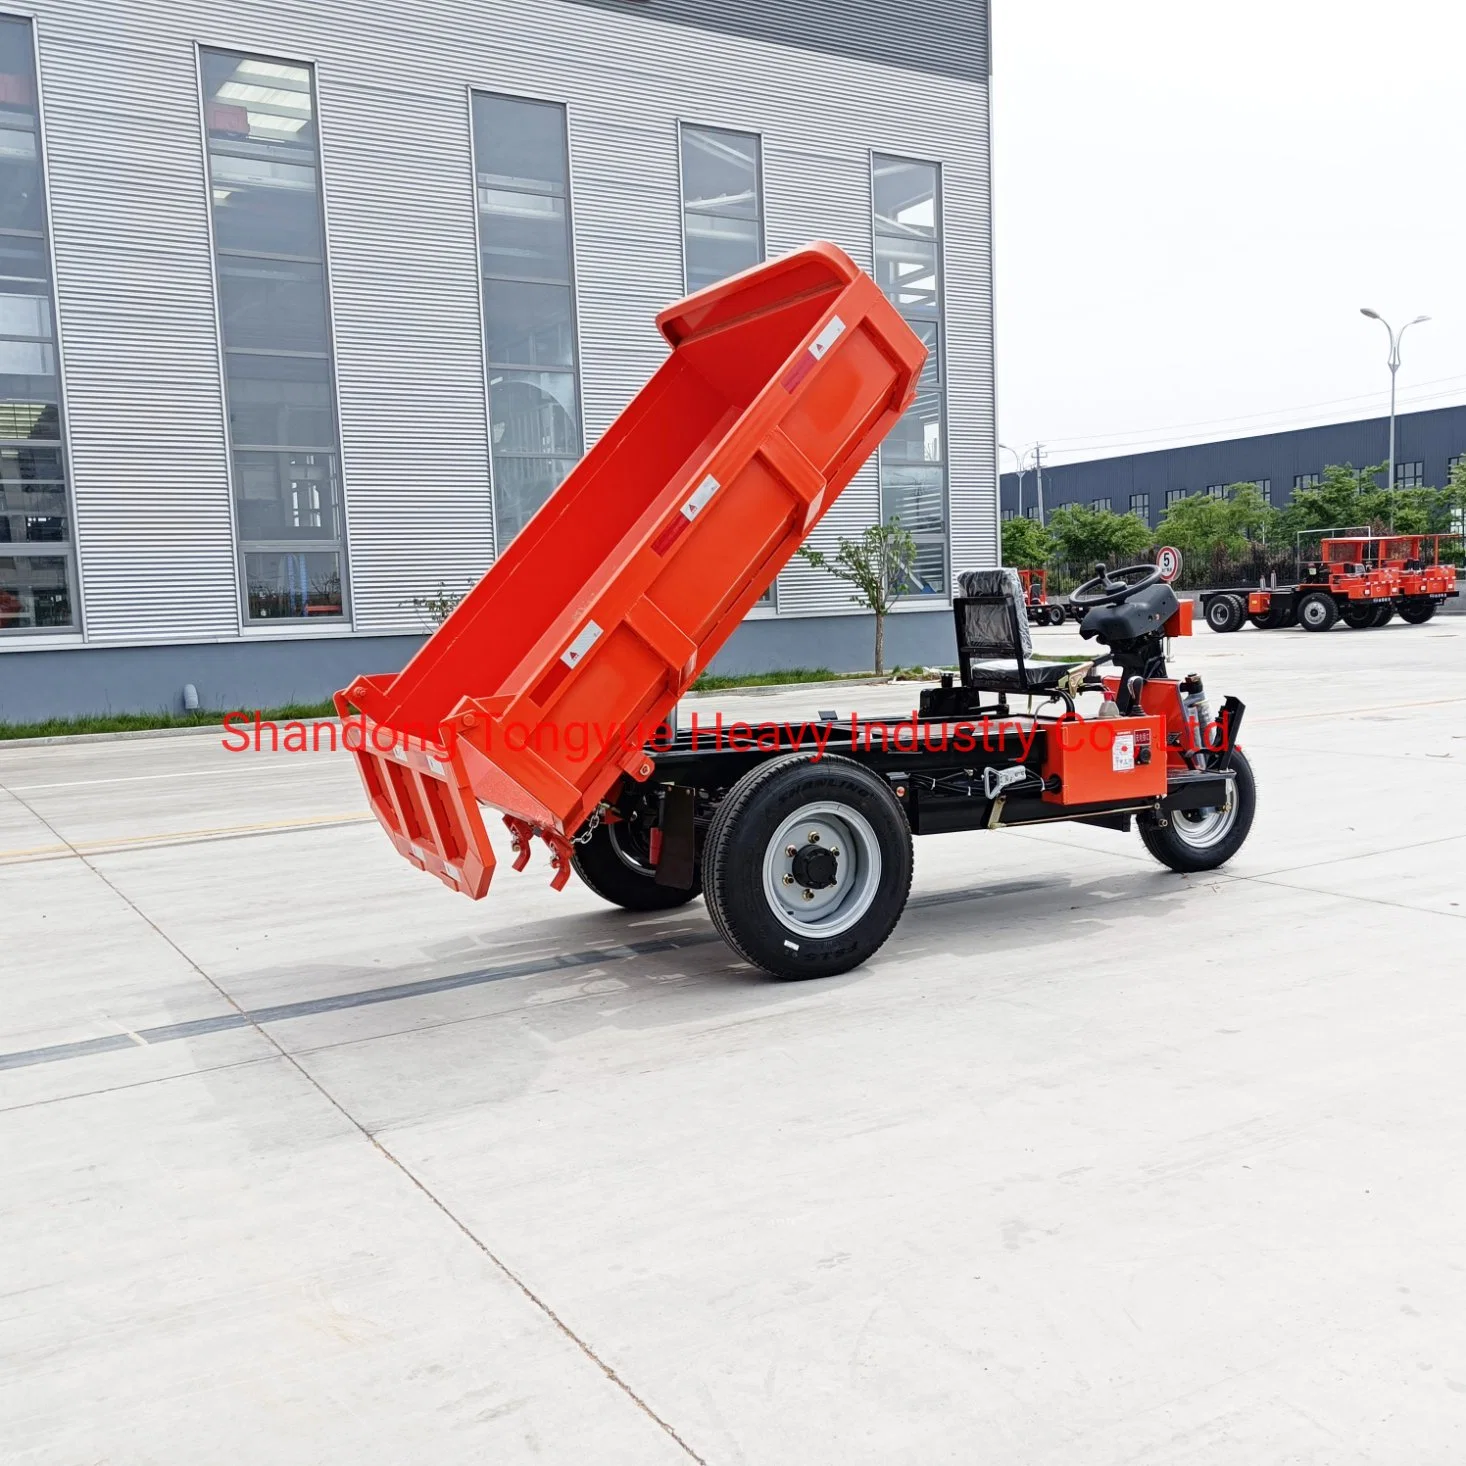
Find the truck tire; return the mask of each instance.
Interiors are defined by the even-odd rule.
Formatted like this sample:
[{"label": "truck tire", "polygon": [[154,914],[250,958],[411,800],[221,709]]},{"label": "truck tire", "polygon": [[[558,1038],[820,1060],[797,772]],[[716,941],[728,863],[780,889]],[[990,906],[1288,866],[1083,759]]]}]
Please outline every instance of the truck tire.
[{"label": "truck tire", "polygon": [[1438,608],[1436,603],[1425,597],[1412,597],[1403,601],[1399,609],[1401,619],[1410,624],[1425,624],[1435,615]]},{"label": "truck tire", "polygon": [[746,774],[725,796],[709,829],[703,853],[703,886],[708,909],[718,932],[743,959],[782,980],[833,976],[860,966],[886,942],[905,908],[912,878],[912,836],[903,809],[885,781],[850,759],[794,754],[765,763]]},{"label": "truck tire", "polygon": [[1241,597],[1234,595],[1218,595],[1205,604],[1205,618],[1208,625],[1215,633],[1230,633],[1239,630],[1246,620],[1246,603]]},{"label": "truck tire", "polygon": [[598,824],[587,843],[574,845],[572,868],[584,883],[602,899],[629,911],[644,912],[673,909],[689,903],[700,894],[699,883],[687,889],[657,884],[646,841],[640,837],[636,822],[624,821]]},{"label": "truck tire", "polygon": [[1388,624],[1393,619],[1395,612],[1394,606],[1389,602],[1377,607],[1371,624],[1375,628],[1381,628]]},{"label": "truck tire", "polygon": [[1298,623],[1306,630],[1312,632],[1323,632],[1332,629],[1339,616],[1339,609],[1331,594],[1323,591],[1313,591],[1304,595],[1298,603]]},{"label": "truck tire", "polygon": [[1359,601],[1347,601],[1339,607],[1339,617],[1350,629],[1369,629],[1377,624],[1376,619],[1379,607],[1375,603]]},{"label": "truck tire", "polygon": [[1065,620],[1065,613],[1063,607],[1056,605],[1049,605],[1046,610],[1047,624],[1053,627],[1062,626]]},{"label": "truck tire", "polygon": [[1296,616],[1291,610],[1274,607],[1265,612],[1252,615],[1248,618],[1256,628],[1265,630],[1280,629],[1296,624]]},{"label": "truck tire", "polygon": [[1255,814],[1256,795],[1254,778],[1247,758],[1239,749],[1232,754],[1232,767],[1236,771],[1232,804],[1227,810],[1219,809],[1170,813],[1167,825],[1156,825],[1150,817],[1141,817],[1137,822],[1141,838],[1148,851],[1161,863],[1180,873],[1195,873],[1216,869],[1232,858],[1246,840]]}]

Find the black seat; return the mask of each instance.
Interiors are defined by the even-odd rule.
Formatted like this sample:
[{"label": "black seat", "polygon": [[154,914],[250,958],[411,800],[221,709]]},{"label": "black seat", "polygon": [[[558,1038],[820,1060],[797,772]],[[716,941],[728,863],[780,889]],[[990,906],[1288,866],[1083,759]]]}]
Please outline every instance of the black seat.
[{"label": "black seat", "polygon": [[958,577],[961,594],[954,602],[961,682],[967,688],[1004,693],[1052,692],[1081,680],[1091,663],[1031,662],[1032,642],[1019,576],[1013,568],[970,571]]}]

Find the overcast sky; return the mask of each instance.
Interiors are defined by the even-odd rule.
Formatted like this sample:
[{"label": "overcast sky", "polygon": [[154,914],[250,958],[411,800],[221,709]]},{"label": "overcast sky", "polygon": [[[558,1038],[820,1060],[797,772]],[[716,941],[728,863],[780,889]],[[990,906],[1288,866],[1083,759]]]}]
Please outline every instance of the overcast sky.
[{"label": "overcast sky", "polygon": [[993,104],[999,430],[1003,442],[1023,447],[1041,439],[1055,462],[1371,415],[1388,410],[1387,333],[1358,310],[1371,305],[1397,325],[1420,313],[1434,318],[1406,332],[1399,382],[1401,408],[1466,403],[1466,6],[1459,1],[1231,0],[1226,5],[1187,0],[994,0]]}]

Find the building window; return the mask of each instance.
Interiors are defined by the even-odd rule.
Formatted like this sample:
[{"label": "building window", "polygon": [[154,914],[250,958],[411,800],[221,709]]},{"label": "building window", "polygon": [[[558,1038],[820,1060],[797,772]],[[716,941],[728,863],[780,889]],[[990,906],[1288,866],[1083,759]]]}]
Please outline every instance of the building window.
[{"label": "building window", "polygon": [[228,406],[232,475],[246,614],[250,622],[344,617],[346,610],[343,497],[328,308],[313,69],[308,65],[231,52],[203,50],[202,61],[212,224]]},{"label": "building window", "polygon": [[1150,508],[1149,493],[1133,493],[1129,498],[1129,512],[1145,521],[1149,521]]},{"label": "building window", "polygon": [[36,66],[31,22],[0,16],[0,631],[57,630],[76,626],[75,565],[71,511],[64,454],[45,187],[38,117]]},{"label": "building window", "polygon": [[1293,492],[1319,486],[1321,482],[1321,475],[1317,473],[1307,473],[1293,476]]},{"label": "building window", "polygon": [[1224,484],[1212,484],[1206,486],[1206,495],[1212,498],[1221,499],[1225,497],[1226,487]]},{"label": "building window", "polygon": [[683,215],[685,283],[688,292],[699,290],[759,263],[764,257],[761,151],[760,138],[755,134],[682,124],[680,131],[680,157]]},{"label": "building window", "polygon": [[878,283],[928,348],[928,358],[920,379],[916,401],[882,444],[879,455],[882,519],[898,518],[917,543],[917,557],[906,590],[915,594],[944,594],[947,583],[947,470],[944,379],[943,293],[941,273],[942,225],[940,173],[938,166],[873,153],[874,255]]},{"label": "building window", "polygon": [[1017,516],[1016,511],[1012,509],[1002,509],[1002,520],[1005,522],[1015,519]]},{"label": "building window", "polygon": [[1187,496],[1187,491],[1182,488],[1173,488],[1166,491],[1166,505],[1169,506],[1179,502]]},{"label": "building window", "polygon": [[1458,467],[1466,458],[1466,454],[1451,455],[1447,460],[1447,476],[1448,480],[1454,475]]},{"label": "building window", "polygon": [[1038,509],[1036,504],[1024,507],[1024,517],[1030,520],[1038,521]]},{"label": "building window", "polygon": [[472,99],[473,135],[497,547],[500,553],[563,480],[583,452],[573,265],[566,114],[563,106],[475,92]]},{"label": "building window", "polygon": [[1090,506],[1093,511],[1100,512],[1109,512],[1111,509],[1111,498],[1107,497],[1099,497],[1091,500]]},{"label": "building window", "polygon": [[1265,504],[1271,505],[1272,500],[1271,479],[1264,479],[1262,480],[1252,481],[1254,486],[1263,500]]},{"label": "building window", "polygon": [[1395,466],[1395,486],[1400,489],[1408,489],[1424,487],[1424,464],[1421,460],[1412,462],[1398,462]]}]

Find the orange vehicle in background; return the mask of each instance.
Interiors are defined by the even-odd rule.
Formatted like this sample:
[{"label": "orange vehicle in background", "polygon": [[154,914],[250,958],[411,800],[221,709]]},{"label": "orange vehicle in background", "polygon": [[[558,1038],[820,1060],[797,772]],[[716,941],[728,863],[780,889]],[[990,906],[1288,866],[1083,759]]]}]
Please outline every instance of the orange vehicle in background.
[{"label": "orange vehicle in background", "polygon": [[1318,558],[1304,565],[1295,586],[1224,589],[1199,593],[1206,619],[1212,630],[1225,633],[1239,630],[1246,620],[1263,630],[1298,625],[1309,631],[1328,631],[1340,620],[1355,630],[1384,627],[1397,614],[1409,624],[1423,624],[1431,619],[1445,600],[1456,596],[1456,567],[1440,558],[1442,544],[1461,540],[1457,534],[1376,535],[1361,533],[1322,539]]},{"label": "orange vehicle in background", "polygon": [[1022,588],[1027,618],[1031,625],[1061,626],[1066,618],[1064,605],[1049,600],[1047,590],[1047,570],[1021,568],[1017,571]]}]

